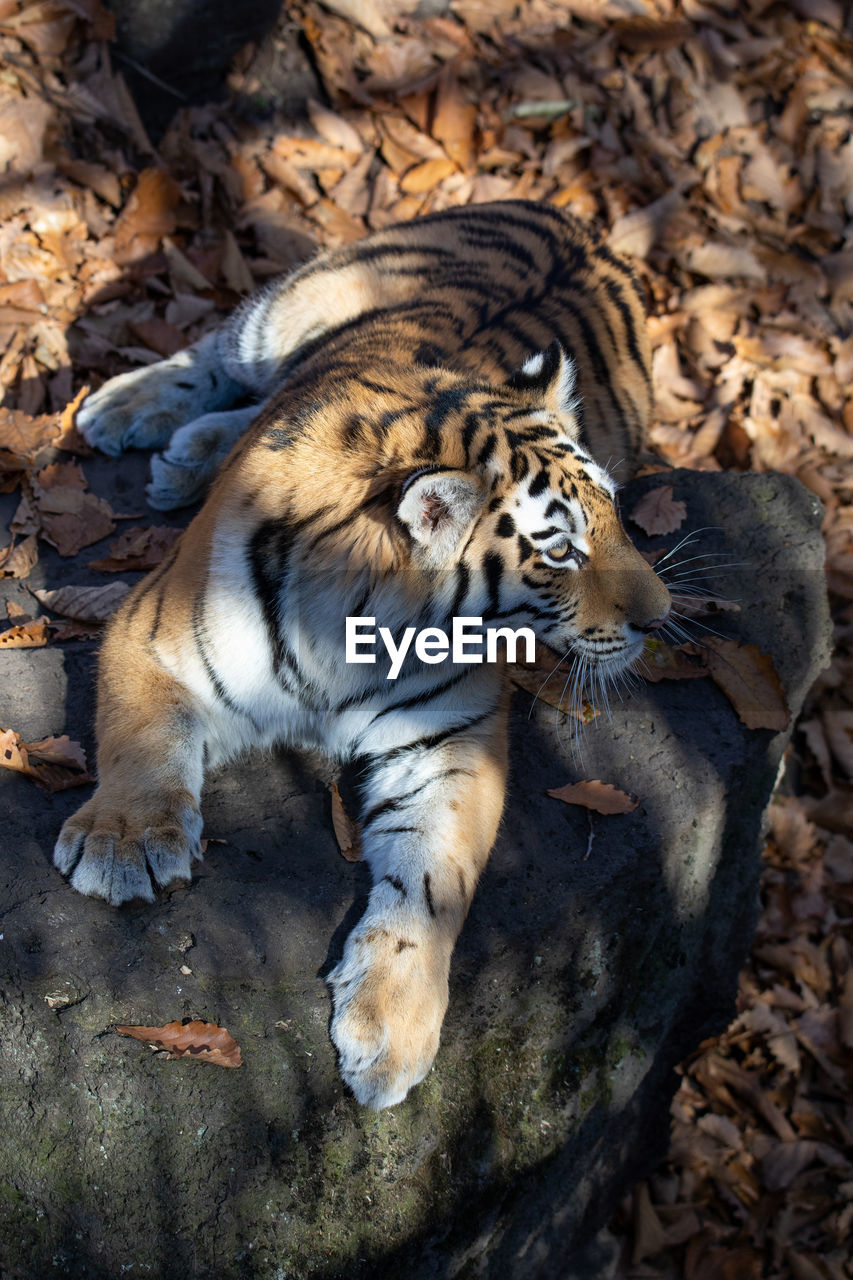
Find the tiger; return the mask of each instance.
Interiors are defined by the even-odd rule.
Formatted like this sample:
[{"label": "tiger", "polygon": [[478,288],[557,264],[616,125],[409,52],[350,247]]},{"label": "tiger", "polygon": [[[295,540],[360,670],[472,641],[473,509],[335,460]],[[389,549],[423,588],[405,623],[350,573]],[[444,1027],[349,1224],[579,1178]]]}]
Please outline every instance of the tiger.
[{"label": "tiger", "polygon": [[531,628],[537,640],[605,680],[627,672],[671,610],[668,590],[627,536],[617,512],[617,485],[634,470],[653,408],[650,353],[641,289],[632,270],[592,228],[555,206],[512,200],[441,211],[322,253],[244,302],[218,330],[169,358],[111,379],[84,401],[77,422],[89,443],[114,456],[131,446],[155,449],[148,499],[160,510],[190,502],[213,476],[208,498],[163,562],[128,594],[102,639],[97,690],[97,789],[60,830],[53,861],[75,889],[117,905],[188,878],[202,854],[200,796],[204,775],[250,747],[317,748],[356,772],[362,850],[372,882],[366,908],[327,979],[333,997],[330,1030],[341,1074],[359,1103],[378,1110],[399,1103],[432,1067],[448,1002],[451,955],[502,819],[507,775],[508,663],[423,661],[410,648],[395,680],[381,651],[370,661],[346,661],[345,620],[374,620],[396,638],[407,628],[447,630],[455,617]]}]

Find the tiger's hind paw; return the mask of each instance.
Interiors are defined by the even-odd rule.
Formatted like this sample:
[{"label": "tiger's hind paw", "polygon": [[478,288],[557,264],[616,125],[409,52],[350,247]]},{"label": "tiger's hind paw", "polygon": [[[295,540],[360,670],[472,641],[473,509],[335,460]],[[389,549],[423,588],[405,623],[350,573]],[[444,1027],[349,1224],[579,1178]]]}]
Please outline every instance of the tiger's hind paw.
[{"label": "tiger's hind paw", "polygon": [[191,879],[191,862],[201,858],[201,815],[196,807],[185,802],[161,807],[158,813],[135,818],[133,804],[105,801],[96,795],[64,824],[54,849],[54,863],[63,874],[70,877],[72,887],[87,896],[101,897],[113,906],[137,898],[152,902],[155,898],[155,887],[164,887],[174,881]]},{"label": "tiger's hind paw", "polygon": [[211,335],[194,346],[178,352],[170,358],[112,378],[97,391],[87,397],[77,414],[76,422],[88,443],[108,454],[117,455],[129,448],[155,448],[164,446],[180,426],[208,411],[228,407],[245,391],[224,373],[217,358],[215,335]]}]

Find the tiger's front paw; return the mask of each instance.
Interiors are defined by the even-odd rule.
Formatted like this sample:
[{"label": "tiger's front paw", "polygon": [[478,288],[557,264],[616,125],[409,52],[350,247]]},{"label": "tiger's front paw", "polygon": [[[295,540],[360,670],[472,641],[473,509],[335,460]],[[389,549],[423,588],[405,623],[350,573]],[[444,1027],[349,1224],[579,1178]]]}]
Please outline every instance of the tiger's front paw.
[{"label": "tiger's front paw", "polygon": [[327,979],[333,991],[335,1010],[331,1025],[331,1037],[338,1051],[341,1074],[359,1102],[378,1110],[399,1103],[411,1088],[425,1077],[435,1058],[448,997],[449,952],[446,956],[433,939],[391,920],[362,922],[347,940],[343,957]]},{"label": "tiger's front paw", "polygon": [[134,898],[155,901],[155,886],[163,887],[176,880],[190,880],[192,860],[201,859],[201,814],[187,792],[175,797],[150,797],[143,801],[99,790],[63,826],[54,850],[54,863],[78,891],[88,896],[98,896],[114,906]]}]

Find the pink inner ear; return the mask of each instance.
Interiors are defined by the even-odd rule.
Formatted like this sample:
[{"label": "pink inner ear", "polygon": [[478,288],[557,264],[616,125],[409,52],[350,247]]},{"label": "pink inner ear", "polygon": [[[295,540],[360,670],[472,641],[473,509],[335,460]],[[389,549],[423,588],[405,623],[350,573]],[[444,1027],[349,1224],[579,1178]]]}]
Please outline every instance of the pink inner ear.
[{"label": "pink inner ear", "polygon": [[422,522],[429,526],[430,532],[434,532],[446,512],[446,506],[440,497],[434,493],[423,493]]}]

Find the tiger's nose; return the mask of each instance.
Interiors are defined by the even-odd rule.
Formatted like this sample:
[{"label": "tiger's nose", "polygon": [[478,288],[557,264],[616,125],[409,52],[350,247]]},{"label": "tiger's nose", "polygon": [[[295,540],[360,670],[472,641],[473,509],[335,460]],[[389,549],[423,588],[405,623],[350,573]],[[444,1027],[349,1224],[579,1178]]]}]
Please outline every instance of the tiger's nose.
[{"label": "tiger's nose", "polygon": [[667,609],[665,613],[658,617],[650,621],[646,621],[641,624],[639,629],[648,633],[658,631],[663,628],[668,620],[670,613],[670,609]]}]

